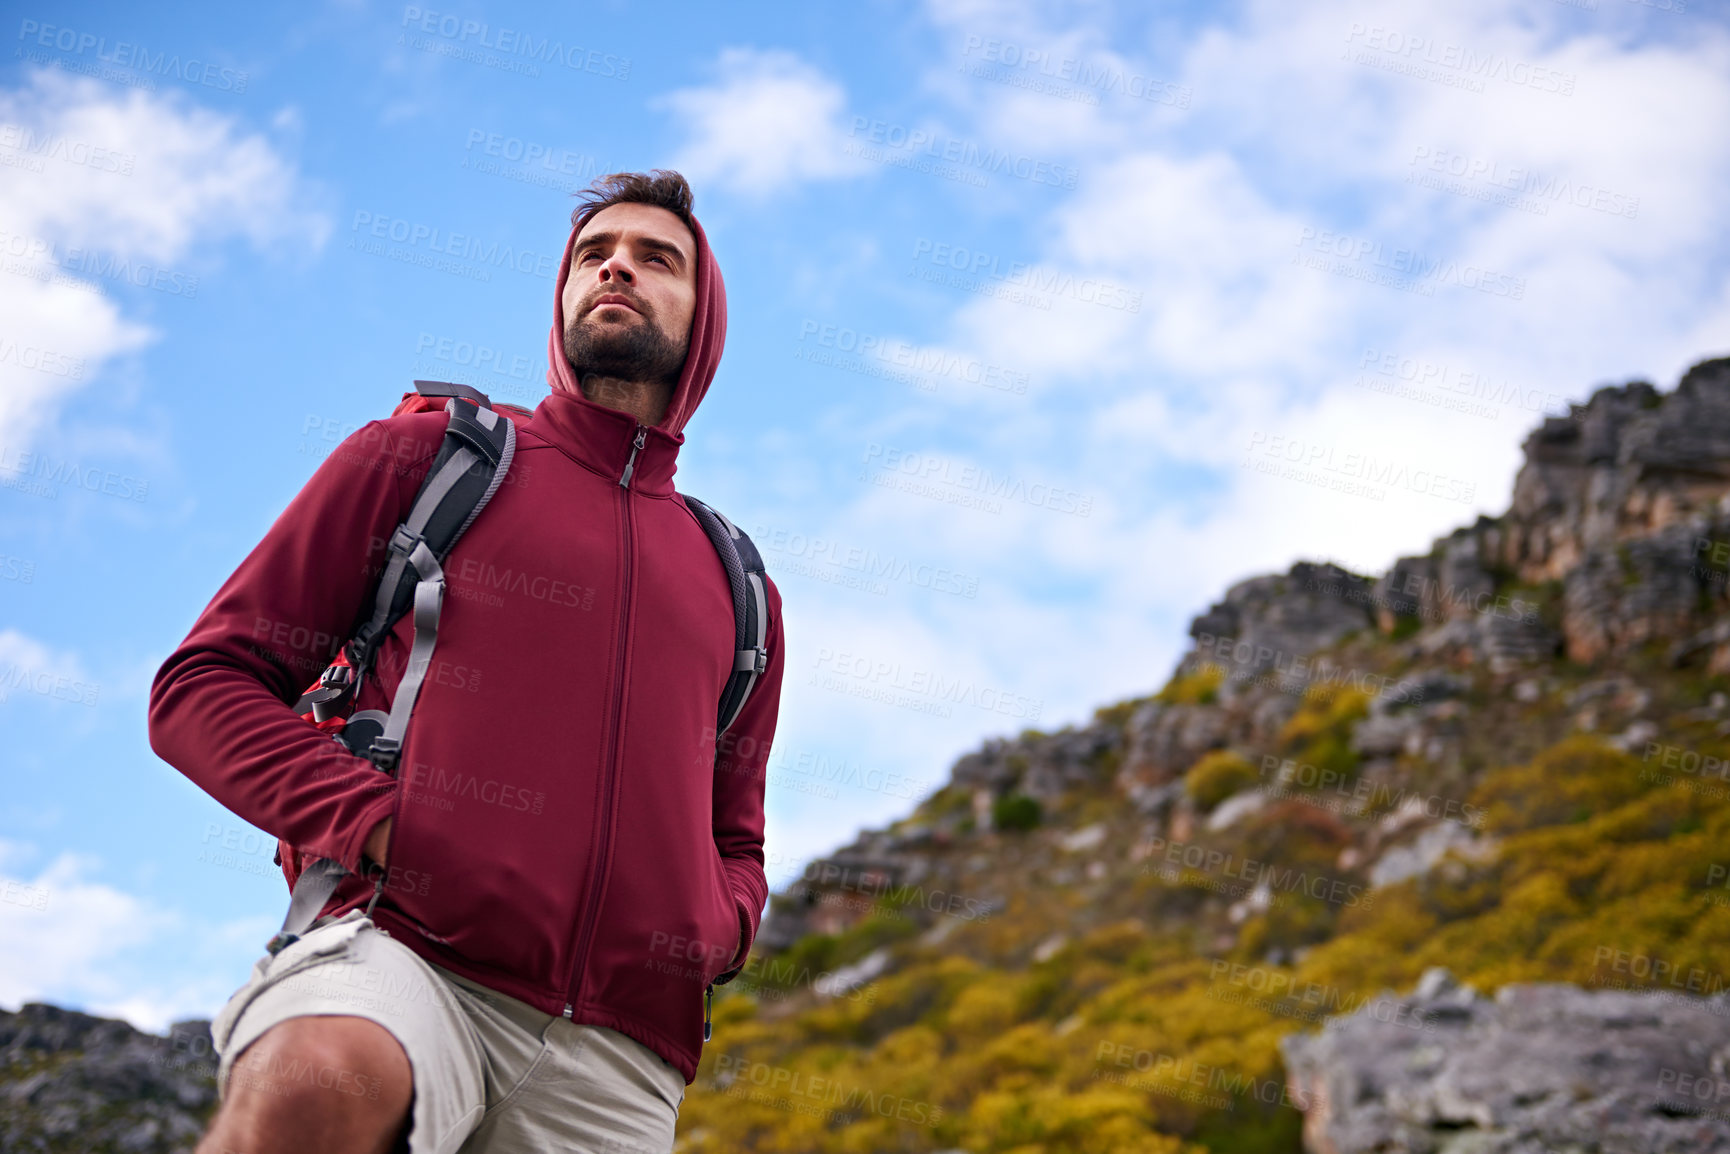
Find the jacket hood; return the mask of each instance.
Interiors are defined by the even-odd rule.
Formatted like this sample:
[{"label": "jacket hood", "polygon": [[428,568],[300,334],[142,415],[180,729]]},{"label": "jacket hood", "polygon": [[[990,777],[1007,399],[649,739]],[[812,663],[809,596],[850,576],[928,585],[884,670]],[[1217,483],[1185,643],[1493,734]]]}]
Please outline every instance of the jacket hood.
[{"label": "jacket hood", "polygon": [[[727,324],[726,299],[722,276],[700,223],[693,217],[690,225],[696,241],[696,295],[687,357],[664,418],[657,427],[677,439],[707,392],[717,371],[723,350]],[[577,229],[573,228],[567,240],[555,284],[553,321],[549,338],[547,384],[556,393],[563,393],[585,403],[574,369],[564,355],[563,336],[565,325],[562,309],[562,295],[568,276]]]}]

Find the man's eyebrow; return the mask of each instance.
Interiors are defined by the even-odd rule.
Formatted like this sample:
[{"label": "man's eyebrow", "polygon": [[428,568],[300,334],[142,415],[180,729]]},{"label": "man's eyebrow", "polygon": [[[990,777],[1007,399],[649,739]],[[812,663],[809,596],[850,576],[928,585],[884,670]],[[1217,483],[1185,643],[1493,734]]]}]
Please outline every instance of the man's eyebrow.
[{"label": "man's eyebrow", "polygon": [[672,242],[653,237],[645,236],[638,241],[641,246],[652,251],[662,251],[677,257],[681,263],[689,259],[682,249]]},{"label": "man's eyebrow", "polygon": [[617,241],[619,234],[616,232],[604,231],[587,235],[578,242],[578,249],[586,248],[596,244],[609,244]]},{"label": "man's eyebrow", "polygon": [[[676,256],[681,263],[690,260],[682,249],[672,242],[649,236],[638,238],[637,244],[641,247],[653,251],[660,251]],[[603,231],[584,236],[578,243],[576,251],[580,252],[594,245],[606,245],[616,243],[621,235],[616,231]]]}]

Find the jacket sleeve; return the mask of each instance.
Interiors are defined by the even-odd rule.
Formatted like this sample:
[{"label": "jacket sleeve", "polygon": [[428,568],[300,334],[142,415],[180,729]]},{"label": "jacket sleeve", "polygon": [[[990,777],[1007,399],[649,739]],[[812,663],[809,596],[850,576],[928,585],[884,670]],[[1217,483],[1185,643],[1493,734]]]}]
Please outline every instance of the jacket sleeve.
[{"label": "jacket sleeve", "polygon": [[713,798],[713,834],[740,919],[741,935],[738,951],[715,981],[718,985],[729,981],[742,970],[758,929],[762,911],[769,895],[764,865],[764,797],[770,746],[776,726],[784,665],[784,648],[780,596],[772,581],[765,577],[770,615],[767,665],[734,724],[718,743]]},{"label": "jacket sleeve", "polygon": [[442,414],[429,425],[425,417],[370,422],[336,447],[215,596],[155,676],[149,699],[149,738],[154,751],[235,814],[307,854],[333,859],[359,873],[362,846],[370,830],[391,812],[397,783],[292,712],[292,705],[348,637],[377,576],[376,561],[418,487],[442,436]]}]

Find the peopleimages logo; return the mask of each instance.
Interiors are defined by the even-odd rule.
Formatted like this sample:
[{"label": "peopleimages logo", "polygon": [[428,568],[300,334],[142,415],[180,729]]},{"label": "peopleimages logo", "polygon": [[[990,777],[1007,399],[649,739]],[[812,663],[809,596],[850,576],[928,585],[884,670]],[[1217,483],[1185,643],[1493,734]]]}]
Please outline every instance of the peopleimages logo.
[{"label": "peopleimages logo", "polygon": [[56,486],[64,485],[127,500],[144,501],[148,495],[150,482],[105,468],[85,465],[73,460],[53,457],[39,451],[23,451],[0,444],[0,487],[22,489],[53,499],[58,493]]},{"label": "peopleimages logo", "polygon": [[[351,248],[357,248],[355,238],[369,236],[406,246],[411,255],[417,251],[430,260],[445,256],[496,268],[504,268],[545,279],[552,279],[562,256],[513,247],[496,241],[488,243],[473,235],[445,230],[434,225],[357,209],[351,224]],[[472,271],[482,273],[477,279],[490,279],[486,268],[474,267]],[[426,263],[416,260],[408,263]]]},{"label": "peopleimages logo", "polygon": [[423,330],[419,333],[415,348],[416,355],[428,356],[466,368],[471,368],[477,373],[484,372],[517,380],[535,380],[545,373],[545,357],[534,358],[521,354],[511,354],[486,345],[428,333]]},{"label": "peopleimages logo", "polygon": [[[854,695],[878,698],[893,704],[905,704],[900,700],[892,700],[896,691],[930,697],[939,702],[971,705],[985,711],[1036,721],[1044,707],[1042,700],[980,684],[970,678],[948,677],[937,671],[907,667],[900,663],[820,647],[812,683],[835,689],[849,680],[877,692],[861,692]],[[932,708],[921,712],[939,712]]]},{"label": "peopleimages logo", "polygon": [[813,563],[849,570],[872,579],[902,582],[924,589],[954,594],[971,599],[977,596],[978,580],[976,576],[941,566],[920,562],[892,554],[882,555],[874,549],[758,523],[752,530],[752,538],[761,551],[775,553]]},{"label": "peopleimages logo", "polygon": [[[1010,474],[1000,474],[973,464],[870,442],[864,452],[863,463],[869,470],[861,480],[926,496],[933,487],[974,497],[978,501],[954,503],[974,504],[993,513],[1001,512],[1001,501],[1012,501],[1084,517],[1090,515],[1093,496],[1042,482],[1029,483]],[[893,483],[898,480],[910,482],[907,486]]]},{"label": "peopleimages logo", "polygon": [[[809,340],[815,345],[864,358],[868,355],[897,367],[912,370],[906,382],[929,391],[936,386],[917,374],[928,373],[1019,395],[1027,393],[1029,374],[939,349],[923,348],[899,339],[861,332],[846,326],[821,322],[808,318],[801,323],[799,340],[802,344]],[[844,368],[846,363],[818,354],[812,349],[800,358]]]},{"label": "peopleimages logo", "polygon": [[1079,171],[1074,167],[994,147],[983,147],[975,142],[862,116],[854,116],[849,131],[849,136],[911,155],[922,155],[932,160],[952,163],[984,173],[993,173],[1074,190],[1079,180]]},{"label": "peopleimages logo", "polygon": [[[68,164],[121,175],[132,175],[135,164],[136,154],[124,153],[80,139],[67,137],[63,134],[39,132],[28,125],[0,124],[0,148],[15,151],[35,161],[51,159]],[[43,167],[37,166],[32,171],[46,171]]]},{"label": "peopleimages logo", "polygon": [[[1576,75],[1518,60],[1493,52],[1481,52],[1455,42],[1438,42],[1428,36],[1354,22],[1347,31],[1345,57],[1359,63],[1482,93],[1485,79],[1496,79],[1513,85],[1564,96],[1573,95]],[[1361,49],[1381,53],[1380,57],[1372,56]]]},{"label": "peopleimages logo", "polygon": [[1475,484],[1431,469],[1412,468],[1406,462],[1355,451],[1342,451],[1337,447],[1310,440],[1253,430],[1243,466],[1257,472],[1307,482],[1352,493],[1365,488],[1378,501],[1388,488],[1403,489],[1415,493],[1467,504],[1475,502]]},{"label": "peopleimages logo", "polygon": [[8,703],[12,690],[19,690],[62,701],[89,706],[97,705],[101,685],[85,681],[72,675],[27,666],[8,661],[0,663],[0,704]]},{"label": "peopleimages logo", "polygon": [[190,299],[197,296],[199,278],[178,271],[83,247],[61,247],[58,242],[39,237],[0,230],[0,255],[21,260],[6,262],[5,271],[99,293],[99,287],[76,279],[72,274],[92,277],[111,282],[128,284]]},{"label": "peopleimages logo", "polygon": [[185,82],[239,94],[246,91],[249,75],[244,71],[224,67],[189,57],[183,60],[179,53],[151,52],[146,46],[118,40],[111,47],[105,37],[67,27],[25,19],[21,23],[17,39],[76,56],[93,53],[95,59],[103,63],[132,69],[150,75],[174,78]]},{"label": "peopleimages logo", "polygon": [[1382,241],[1303,226],[1295,245],[1323,255],[1337,257],[1360,264],[1367,261],[1369,266],[1422,287],[1427,282],[1451,284],[1514,300],[1522,300],[1526,287],[1526,279],[1449,259],[1428,257],[1412,249],[1387,247]]},{"label": "peopleimages logo", "polygon": [[84,358],[61,353],[33,345],[21,345],[16,341],[0,337],[0,364],[14,364],[22,368],[80,381],[83,377],[85,365]]},{"label": "peopleimages logo", "polygon": [[[1036,73],[1040,78],[1077,85],[1080,90],[1093,89],[1107,93],[1121,93],[1132,98],[1188,109],[1192,94],[1189,87],[1068,56],[1059,56],[1047,50],[969,34],[962,56],[971,58],[976,51],[982,60],[1026,73]],[[1056,87],[1031,89],[1092,104],[1100,103],[1092,92],[1073,92]],[[985,78],[1014,83],[1006,77],[989,75]]]},{"label": "peopleimages logo", "polygon": [[[408,46],[441,54],[469,58],[481,63],[519,65],[524,61],[562,66],[567,69],[623,81],[629,76],[632,60],[556,39],[506,27],[494,29],[486,22],[410,5],[405,7],[401,22],[403,29],[435,36],[450,43],[443,46],[420,40],[408,42]],[[490,59],[472,49],[483,49],[499,55]],[[528,74],[538,76],[538,71],[530,63]],[[512,71],[526,70],[515,66]]]},{"label": "peopleimages logo", "polygon": [[592,155],[477,128],[469,130],[464,155],[459,167],[479,175],[488,175],[535,186],[574,192],[609,169]]},{"label": "peopleimages logo", "polygon": [[[1360,357],[1359,368],[1400,382],[1455,395],[1465,402],[1486,402],[1490,405],[1517,407],[1526,412],[1548,416],[1566,416],[1569,411],[1569,402],[1557,393],[1523,387],[1504,378],[1497,380],[1482,371],[1366,346]],[[1382,386],[1368,385],[1378,391],[1386,391]]]},{"label": "peopleimages logo", "polygon": [[[1474,184],[1486,185],[1485,192],[1506,192],[1510,198],[1496,202],[1547,216],[1549,202],[1566,202],[1580,208],[1632,219],[1638,216],[1640,199],[1600,186],[1536,172],[1524,166],[1505,165],[1498,159],[1467,155],[1443,148],[1417,146],[1409,163],[1408,182],[1462,195],[1477,195],[1460,186]],[[1443,176],[1456,178],[1452,181],[1441,180]]]},{"label": "peopleimages logo", "polygon": [[1142,303],[1142,293],[1099,278],[1088,278],[1022,261],[1004,261],[994,254],[920,237],[914,243],[913,260],[915,265],[925,262],[939,269],[951,269],[968,276],[985,277],[1037,293],[1068,297],[1078,302],[1138,313]]}]

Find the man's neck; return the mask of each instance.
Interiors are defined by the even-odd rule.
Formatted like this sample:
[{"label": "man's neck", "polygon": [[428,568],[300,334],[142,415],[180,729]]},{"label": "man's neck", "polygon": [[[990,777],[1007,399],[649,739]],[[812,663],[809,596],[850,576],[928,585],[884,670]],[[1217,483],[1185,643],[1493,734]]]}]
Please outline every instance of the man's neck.
[{"label": "man's neck", "polygon": [[589,373],[581,379],[580,386],[585,398],[595,403],[632,414],[640,424],[648,426],[658,425],[664,417],[672,396],[673,386],[669,384],[635,381]]}]

